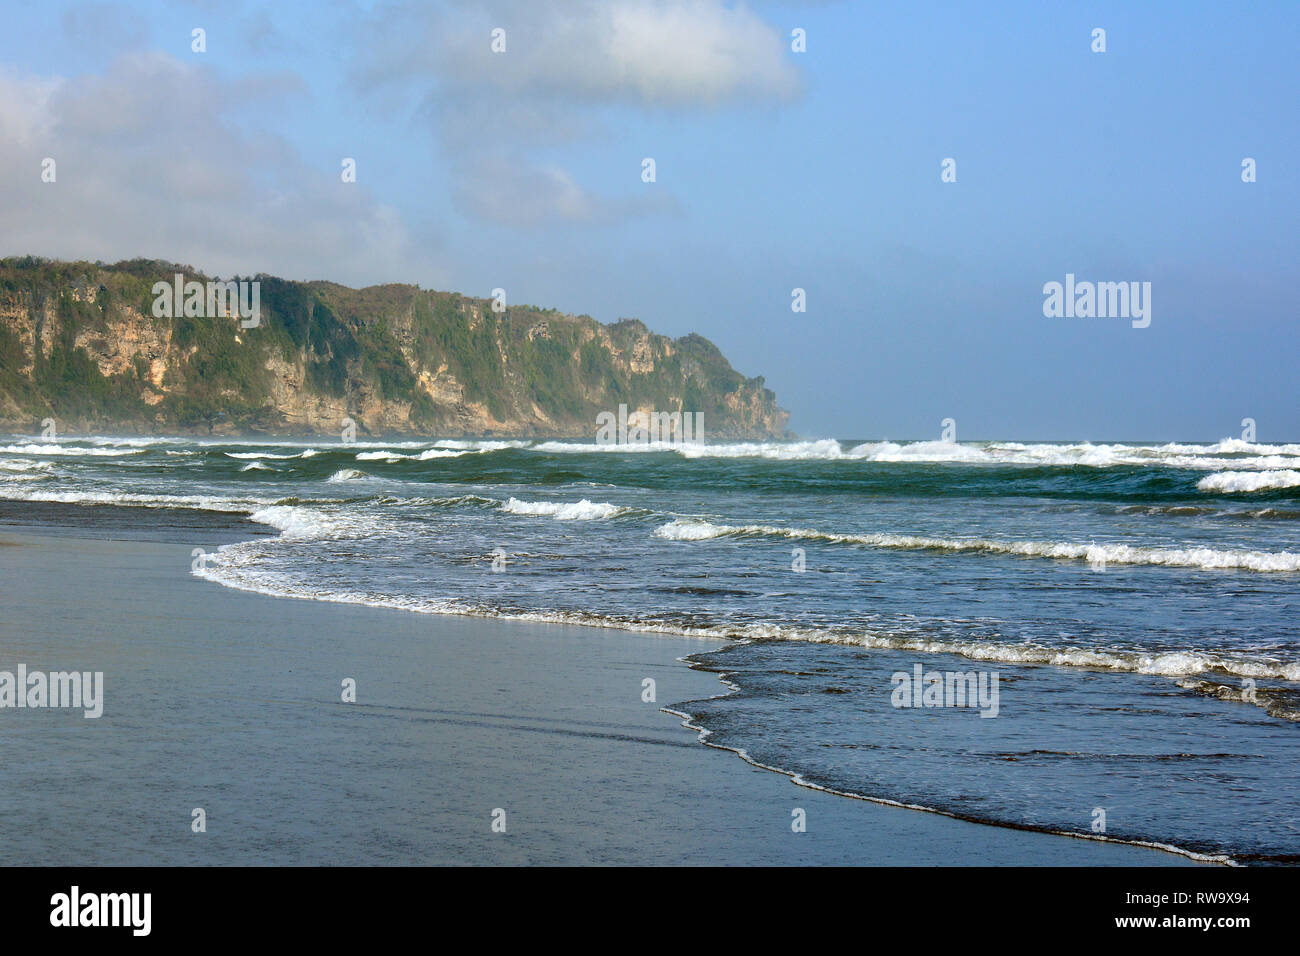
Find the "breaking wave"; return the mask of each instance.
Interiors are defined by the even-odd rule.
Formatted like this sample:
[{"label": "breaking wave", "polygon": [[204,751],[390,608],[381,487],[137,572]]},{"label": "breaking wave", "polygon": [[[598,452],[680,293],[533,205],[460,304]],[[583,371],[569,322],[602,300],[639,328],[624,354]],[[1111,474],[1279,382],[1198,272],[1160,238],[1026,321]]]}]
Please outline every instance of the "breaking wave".
[{"label": "breaking wave", "polygon": [[845,534],[761,525],[720,525],[701,520],[680,518],[654,529],[654,536],[675,541],[696,541],[720,538],[771,537],[883,548],[998,554],[1056,559],[1070,559],[1128,565],[1148,565],[1206,569],[1239,569],[1263,572],[1300,572],[1300,552],[1267,552],[1236,550],[1218,550],[1204,547],[1172,548],[1110,544],[946,538],[877,533],[871,534]]},{"label": "breaking wave", "polygon": [[1300,471],[1290,469],[1253,472],[1243,471],[1224,471],[1209,475],[1199,481],[1197,485],[1198,490],[1232,493],[1249,492],[1295,487],[1300,487]]},{"label": "breaking wave", "polygon": [[511,497],[501,506],[501,510],[515,515],[550,516],[560,520],[596,520],[612,518],[627,513],[628,509],[606,502],[594,503],[587,499],[572,503],[552,502],[534,502],[524,501]]}]

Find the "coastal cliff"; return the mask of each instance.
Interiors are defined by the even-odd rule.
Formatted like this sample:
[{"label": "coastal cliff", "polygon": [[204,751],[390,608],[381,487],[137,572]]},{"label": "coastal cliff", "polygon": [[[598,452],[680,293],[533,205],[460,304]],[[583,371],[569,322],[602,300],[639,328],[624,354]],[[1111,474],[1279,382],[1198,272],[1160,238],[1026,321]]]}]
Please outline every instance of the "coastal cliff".
[{"label": "coastal cliff", "polygon": [[653,333],[637,319],[612,323],[526,306],[395,284],[355,289],[324,281],[298,282],[260,275],[243,280],[257,283],[259,309],[255,324],[234,308],[159,315],[157,283],[172,283],[176,275],[204,285],[212,278],[191,268],[154,260],[132,260],[111,265],[21,257],[0,260],[0,427],[27,431],[54,417],[60,432],[264,434],[332,434],[350,418],[360,435],[593,437],[598,414],[619,408],[700,413],[706,438],[767,438],[784,436],[788,419],[761,377],[747,378],[734,370],[714,344],[696,334],[673,339]]}]

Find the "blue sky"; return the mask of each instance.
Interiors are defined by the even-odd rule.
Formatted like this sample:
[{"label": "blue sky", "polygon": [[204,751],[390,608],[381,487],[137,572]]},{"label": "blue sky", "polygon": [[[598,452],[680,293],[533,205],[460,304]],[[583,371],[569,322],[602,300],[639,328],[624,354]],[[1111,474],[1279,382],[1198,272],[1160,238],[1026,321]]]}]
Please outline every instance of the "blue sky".
[{"label": "blue sky", "polygon": [[[264,271],[357,284],[403,281],[560,308],[609,321],[631,315],[674,337],[695,330],[714,340],[741,372],[765,375],[801,435],[935,439],[943,417],[956,418],[959,438],[1211,440],[1241,433],[1241,418],[1255,418],[1260,441],[1300,440],[1297,186],[1300,3],[731,4],[704,0],[571,0],[565,3],[449,0],[432,4],[250,3],[9,5],[0,48],[0,253],[96,258],[165,257],[219,273]],[[1123,318],[1045,318],[1042,287],[1069,274],[1096,281],[1151,281],[1152,325],[1136,330]],[[58,159],[57,184],[38,182],[42,157]],[[340,158],[357,159],[357,183],[340,182]],[[792,288],[807,289],[807,313],[790,311]],[[490,53],[492,27],[506,29],[506,53]],[[789,50],[793,28],[806,30],[807,53]],[[1242,158],[1256,159],[1257,182],[1241,182]],[[657,182],[641,182],[642,158],[655,158]],[[206,29],[207,52],[191,51],[192,28]],[[940,182],[940,163],[956,160],[957,182]],[[1106,53],[1091,51],[1096,27],[1106,30]]]}]

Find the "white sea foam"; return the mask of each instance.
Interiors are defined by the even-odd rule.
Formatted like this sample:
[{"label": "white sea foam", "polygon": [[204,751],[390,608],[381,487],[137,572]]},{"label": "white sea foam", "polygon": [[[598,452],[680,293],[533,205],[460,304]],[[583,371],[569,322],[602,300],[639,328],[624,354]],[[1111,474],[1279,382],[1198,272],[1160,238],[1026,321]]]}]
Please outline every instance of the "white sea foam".
[{"label": "white sea foam", "polygon": [[455,450],[436,448],[429,448],[417,454],[402,454],[389,450],[384,450],[358,453],[355,457],[357,461],[378,460],[386,461],[409,460],[429,460],[439,458],[451,458],[458,457],[471,453],[466,450]]},{"label": "white sea foam", "polygon": [[1112,544],[1000,540],[969,538],[945,538],[891,534],[846,534],[762,525],[720,525],[696,519],[679,519],[655,528],[654,535],[668,540],[695,541],[727,537],[774,537],[907,550],[925,550],[998,554],[1055,559],[1073,559],[1124,565],[1149,565],[1206,569],[1239,569],[1263,572],[1300,572],[1300,552],[1265,552],[1242,550],[1219,550],[1202,547],[1171,548]]},{"label": "white sea foam", "polygon": [[523,448],[529,447],[532,443],[525,440],[468,440],[448,439],[434,442],[435,447],[451,449],[460,449],[481,452],[487,452],[506,449]]},{"label": "white sea foam", "polygon": [[80,457],[120,457],[130,455],[144,454],[148,449],[142,447],[118,448],[95,447],[91,448],[59,444],[21,444],[0,447],[0,453]]},{"label": "white sea foam", "polygon": [[176,508],[237,513],[249,511],[257,507],[274,504],[274,499],[193,495],[147,494],[116,491],[66,491],[36,490],[0,486],[0,499],[76,504],[114,504],[161,508]]},{"label": "white sea foam", "polygon": [[614,453],[627,454],[672,452],[686,458],[734,458],[751,457],[788,460],[834,459],[844,457],[839,442],[831,439],[801,442],[754,442],[720,443],[661,441],[640,443],[634,442],[615,444],[583,443],[558,441],[542,442],[534,446],[534,450],[549,453]]},{"label": "white sea foam", "polygon": [[669,442],[606,444],[552,441],[539,443],[534,450],[550,453],[675,453],[685,458],[758,458],[780,460],[854,461],[888,463],[941,463],[1040,466],[1081,466],[1099,468],[1129,465],[1140,465],[1202,470],[1222,468],[1226,463],[1242,469],[1271,468],[1300,465],[1300,444],[1264,445],[1229,439],[1210,444],[1131,445],[1127,444],[982,442],[915,441],[911,442],[872,441],[851,445],[832,439],[800,441],[736,442]]},{"label": "white sea foam", "polygon": [[267,452],[257,452],[237,453],[225,452],[226,456],[237,460],[262,459],[285,460],[311,457],[319,453],[314,449],[307,449],[301,452],[292,454],[278,454]]},{"label": "white sea foam", "polygon": [[875,648],[937,654],[956,654],[972,660],[1012,664],[1031,664],[1090,668],[1173,677],[1183,677],[1209,672],[1228,674],[1232,676],[1300,681],[1300,662],[1247,660],[1232,654],[1207,650],[1144,651],[1110,648],[1062,648],[1030,643],[1016,644],[977,640],[968,641],[865,633],[849,634],[806,632],[792,638],[818,643],[835,643]]},{"label": "white sea foam", "polygon": [[337,471],[327,479],[328,482],[333,483],[369,478],[370,476],[361,470],[349,468],[345,468]]},{"label": "white sea foam", "polygon": [[[641,620],[631,621],[590,611],[508,611],[444,599],[369,592],[353,592],[305,585],[263,564],[273,542],[249,542],[221,547],[200,576],[229,587],[273,595],[340,603],[351,603],[431,614],[448,614],[579,625],[716,640],[779,640],[843,645],[931,654],[952,654],[979,661],[1017,665],[1053,665],[1177,677],[1216,673],[1241,678],[1300,680],[1300,662],[1251,659],[1216,650],[1147,651],[1119,648],[1050,647],[1041,644],[936,638],[865,631],[835,631],[766,623],[698,626]],[[347,533],[339,521],[312,509],[278,508],[256,513],[253,518],[284,529],[285,537],[340,537]]]},{"label": "white sea foam", "polygon": [[87,437],[74,439],[81,440],[100,446],[151,447],[158,445],[173,444],[186,442],[187,439],[176,437],[159,437],[85,436]]},{"label": "white sea foam", "polygon": [[551,516],[559,520],[594,520],[612,518],[624,513],[627,509],[605,502],[594,503],[587,499],[572,503],[554,502],[535,502],[523,501],[512,497],[502,506],[501,510],[518,515]]},{"label": "white sea foam", "polygon": [[408,459],[414,456],[400,454],[386,450],[381,451],[358,453],[355,457],[357,461],[363,461],[378,460],[391,461],[403,459]]},{"label": "white sea foam", "polygon": [[676,446],[665,442],[613,444],[584,443],[564,441],[543,441],[533,446],[532,450],[547,453],[571,454],[604,452],[609,453],[640,453],[675,450]]},{"label": "white sea foam", "polygon": [[53,463],[45,461],[25,459],[0,459],[0,470],[20,472],[43,471],[49,471]]},{"label": "white sea foam", "polygon": [[685,458],[690,459],[713,457],[726,458],[753,457],[780,460],[800,460],[833,459],[844,457],[839,442],[832,440],[818,440],[799,442],[784,442],[734,443],[714,444],[698,442],[679,443],[669,447]]},{"label": "white sea foam", "polygon": [[278,529],[286,541],[328,539],[336,540],[366,536],[380,531],[374,516],[351,513],[327,512],[319,508],[294,505],[271,505],[254,510],[249,516],[252,520]]},{"label": "white sea foam", "polygon": [[470,453],[466,451],[436,448],[432,448],[422,452],[417,456],[419,460],[428,460],[438,458],[445,458],[458,457]]},{"label": "white sea foam", "polygon": [[1300,487],[1300,470],[1285,469],[1258,472],[1238,471],[1223,471],[1209,475],[1199,481],[1196,487],[1202,491],[1213,491],[1231,493],[1246,492],[1295,487]]},{"label": "white sea foam", "polygon": [[[122,437],[88,436],[65,434],[54,440],[61,447],[68,448],[73,443],[87,444],[106,449],[130,449],[147,450],[156,446],[188,443],[191,439],[176,437],[171,438],[155,437]],[[27,439],[36,444],[49,441],[45,436],[27,436],[13,435],[14,438]]]}]

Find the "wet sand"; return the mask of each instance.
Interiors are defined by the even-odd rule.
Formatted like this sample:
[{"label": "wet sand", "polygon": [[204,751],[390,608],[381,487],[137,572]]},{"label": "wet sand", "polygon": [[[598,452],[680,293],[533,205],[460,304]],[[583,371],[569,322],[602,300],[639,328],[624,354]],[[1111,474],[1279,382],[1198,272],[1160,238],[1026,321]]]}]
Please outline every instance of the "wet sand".
[{"label": "wet sand", "polygon": [[[190,574],[192,546],[213,547],[214,534],[173,533],[160,540],[86,538],[11,526],[0,554],[0,669],[104,671],[105,713],[97,721],[68,710],[0,710],[0,833],[8,863],[89,865],[567,864],[1182,865],[1189,861],[1160,851],[1003,829],[816,792],[697,742],[696,734],[660,708],[724,691],[715,675],[689,669],[679,657],[719,645],[685,638],[499,620],[429,616],[367,607],[274,598],[222,588]],[[791,831],[794,809],[806,811],[807,831]],[[342,701],[344,679],[356,680],[356,702]],[[191,832],[196,807],[206,814],[206,833]],[[644,679],[656,683],[656,703],[642,702]],[[492,830],[496,810],[504,810],[505,833]]]}]

